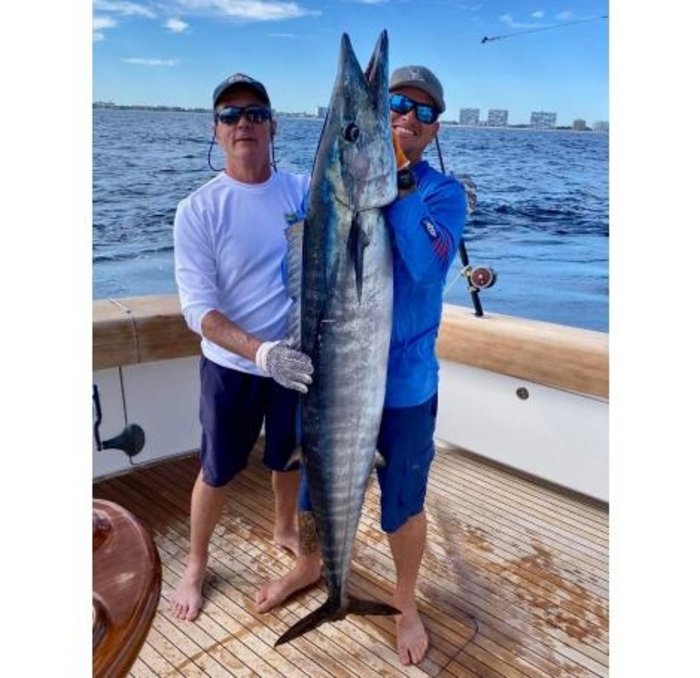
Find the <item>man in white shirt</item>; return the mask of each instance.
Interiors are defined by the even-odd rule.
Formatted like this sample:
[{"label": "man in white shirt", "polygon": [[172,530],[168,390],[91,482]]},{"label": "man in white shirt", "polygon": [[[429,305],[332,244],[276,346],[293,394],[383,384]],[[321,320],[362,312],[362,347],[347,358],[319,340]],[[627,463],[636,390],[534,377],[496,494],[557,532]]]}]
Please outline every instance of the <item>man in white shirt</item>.
[{"label": "man in white shirt", "polygon": [[296,422],[298,392],[306,392],[313,370],[309,357],[284,343],[289,302],[281,269],[287,250],[285,228],[299,216],[309,177],[272,170],[270,150],[276,127],[265,86],[247,75],[236,73],[221,83],[213,92],[214,137],[226,156],[225,170],[179,203],[174,222],[175,272],[182,310],[188,326],[202,337],[200,421],[202,425],[201,468],[192,491],[190,545],[186,570],[170,601],[171,612],[179,619],[194,620],[200,611],[210,538],[220,516],[230,481],[244,468],[265,419],[265,463],[271,470],[275,498],[275,542],[299,555],[296,509],[299,473],[286,467],[297,443]]}]

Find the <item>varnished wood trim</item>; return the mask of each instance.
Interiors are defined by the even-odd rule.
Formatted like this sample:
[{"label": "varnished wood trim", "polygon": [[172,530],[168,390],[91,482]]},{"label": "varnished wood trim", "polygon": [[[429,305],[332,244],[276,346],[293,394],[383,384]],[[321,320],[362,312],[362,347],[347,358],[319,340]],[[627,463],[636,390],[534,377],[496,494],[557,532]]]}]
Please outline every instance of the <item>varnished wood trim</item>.
[{"label": "varnished wood trim", "polygon": [[436,353],[440,358],[547,385],[604,398],[608,398],[608,334],[604,333],[509,316],[491,314],[478,318],[465,308],[447,304],[444,306]]},{"label": "varnished wood trim", "polygon": [[93,370],[182,357],[198,354],[200,338],[189,330],[182,316],[177,295],[151,295],[145,296],[97,300],[93,301]]},{"label": "varnished wood trim", "polygon": [[[437,345],[438,358],[444,359],[554,387],[604,398],[608,398],[608,335],[604,333],[502,315],[489,314],[479,319],[466,308],[445,304]],[[93,369],[99,369],[195,355],[199,353],[199,337],[188,329],[181,314],[177,295],[152,295],[93,301]]]}]

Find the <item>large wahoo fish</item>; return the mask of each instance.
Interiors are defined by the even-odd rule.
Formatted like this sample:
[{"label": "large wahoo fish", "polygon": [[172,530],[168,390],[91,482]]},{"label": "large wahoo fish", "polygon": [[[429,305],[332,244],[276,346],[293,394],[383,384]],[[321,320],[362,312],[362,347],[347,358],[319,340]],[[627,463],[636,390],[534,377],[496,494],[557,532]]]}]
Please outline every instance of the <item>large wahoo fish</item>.
[{"label": "large wahoo fish", "polygon": [[397,609],[382,603],[357,599],[348,595],[347,577],[368,480],[375,464],[377,439],[385,395],[386,377],[392,320],[393,284],[391,245],[381,208],[394,201],[397,191],[395,158],[392,143],[388,102],[388,43],[386,30],[380,36],[366,72],[361,69],[347,35],[342,35],[338,72],[313,167],[303,231],[303,256],[293,254],[300,224],[290,229],[289,285],[291,291],[300,282],[300,348],[312,358],[315,380],[302,401],[302,453],[323,561],[328,598],[323,605],[289,629],[275,644],[280,645],[328,621],[341,620],[348,614],[399,614]]}]

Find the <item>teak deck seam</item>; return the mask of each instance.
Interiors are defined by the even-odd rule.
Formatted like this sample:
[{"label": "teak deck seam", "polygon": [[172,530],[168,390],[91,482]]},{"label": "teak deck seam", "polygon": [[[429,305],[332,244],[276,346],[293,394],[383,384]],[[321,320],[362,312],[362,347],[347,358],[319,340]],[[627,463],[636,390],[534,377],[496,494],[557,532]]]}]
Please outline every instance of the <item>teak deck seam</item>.
[{"label": "teak deck seam", "polygon": [[[275,641],[288,626],[326,600],[321,584],[300,594],[280,608],[262,616],[254,612],[254,596],[262,582],[286,573],[294,561],[270,542],[273,517],[269,474],[261,465],[258,451],[253,453],[249,466],[233,484],[223,517],[213,534],[204,608],[197,622],[182,622],[171,617],[167,601],[184,569],[189,539],[189,498],[198,465],[194,456],[145,467],[93,485],[95,496],[118,502],[141,518],[153,532],[163,565],[162,597],[151,629],[130,676],[346,676],[426,676],[531,677],[608,676],[607,512],[462,454],[439,450],[432,471],[426,507],[429,523],[428,543],[418,586],[418,605],[431,638],[430,652],[420,666],[402,667],[396,658],[393,619],[349,617],[342,622],[327,624],[280,648],[272,648]],[[389,601],[393,582],[393,566],[387,542],[378,525],[378,489],[371,481],[359,527],[350,588],[363,596]]]}]

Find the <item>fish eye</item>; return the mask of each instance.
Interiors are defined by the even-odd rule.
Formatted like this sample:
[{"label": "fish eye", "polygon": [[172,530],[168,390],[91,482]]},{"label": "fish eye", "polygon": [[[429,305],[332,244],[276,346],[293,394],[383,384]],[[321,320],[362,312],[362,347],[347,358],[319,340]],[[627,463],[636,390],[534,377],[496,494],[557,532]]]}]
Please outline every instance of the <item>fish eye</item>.
[{"label": "fish eye", "polygon": [[353,122],[346,124],[343,133],[345,140],[354,143],[358,139],[360,131],[358,126]]}]

